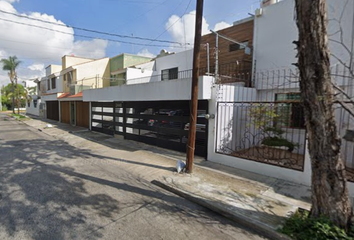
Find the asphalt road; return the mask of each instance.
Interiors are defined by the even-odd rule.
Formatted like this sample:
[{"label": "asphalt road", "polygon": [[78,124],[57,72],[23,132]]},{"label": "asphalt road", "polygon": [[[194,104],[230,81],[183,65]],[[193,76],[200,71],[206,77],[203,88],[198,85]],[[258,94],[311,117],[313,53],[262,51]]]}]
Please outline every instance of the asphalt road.
[{"label": "asphalt road", "polygon": [[99,150],[83,150],[47,135],[22,123],[6,118],[4,114],[0,114],[0,239],[178,239],[265,239],[206,209],[161,189],[142,179],[116,164],[112,166],[108,163],[100,164]]}]

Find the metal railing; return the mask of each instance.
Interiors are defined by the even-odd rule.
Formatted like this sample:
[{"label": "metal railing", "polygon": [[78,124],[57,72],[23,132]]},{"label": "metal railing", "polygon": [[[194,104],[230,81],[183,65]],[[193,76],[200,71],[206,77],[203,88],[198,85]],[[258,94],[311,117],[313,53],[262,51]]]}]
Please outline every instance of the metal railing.
[{"label": "metal railing", "polygon": [[[299,72],[293,69],[275,70],[262,71],[255,73],[252,92],[240,89],[237,94],[233,88],[219,90],[218,95],[216,152],[254,161],[275,165],[301,171],[303,167],[306,147],[306,132],[304,126],[304,114],[301,103],[299,84]],[[352,102],[354,98],[354,75],[343,65],[336,65],[331,68],[332,83],[335,91],[334,113],[337,124],[337,131],[342,140],[341,149],[342,158],[347,169],[347,179],[354,182],[354,118],[342,103],[354,109]],[[237,95],[240,100],[226,101],[224,96]]]},{"label": "metal railing", "polygon": [[[252,67],[251,62],[243,61],[239,61],[241,62],[236,61],[236,62],[220,64],[219,66],[217,83],[221,84],[225,83],[244,82],[246,86],[251,86],[251,73]],[[193,69],[187,69],[189,70],[180,71],[176,74],[160,74],[143,77],[135,78],[126,80],[125,84],[139,84],[143,83],[156,82],[166,80],[184,79],[188,79],[192,78]],[[205,67],[200,68],[199,73],[200,76],[207,75],[215,76],[215,66],[210,66],[209,70]],[[124,84],[123,82],[118,85]],[[120,80],[124,82],[124,79]]]},{"label": "metal railing", "polygon": [[153,75],[139,78],[129,79],[125,82],[129,85],[130,84],[139,84],[143,83],[156,82],[166,80],[186,79],[188,79],[192,78],[192,71],[191,69],[189,70],[180,71],[176,74],[172,74],[166,75],[161,74],[157,75]]},{"label": "metal railing", "polygon": [[[305,150],[306,146],[305,141],[306,132],[302,123],[296,121],[303,118],[300,104],[295,103],[273,102],[217,102],[218,116],[218,123],[216,135],[217,136],[216,145],[216,152],[232,156],[264,163],[270,164],[301,171],[303,171]],[[296,118],[291,114],[297,114]]]}]

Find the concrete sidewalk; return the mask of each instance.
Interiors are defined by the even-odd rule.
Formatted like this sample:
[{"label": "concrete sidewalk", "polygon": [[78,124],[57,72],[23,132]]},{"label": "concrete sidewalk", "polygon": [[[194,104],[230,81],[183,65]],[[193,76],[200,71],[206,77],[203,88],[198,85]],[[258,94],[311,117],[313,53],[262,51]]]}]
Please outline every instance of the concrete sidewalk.
[{"label": "concrete sidewalk", "polygon": [[[89,149],[95,153],[99,152],[102,158],[107,157],[107,164],[119,164],[140,178],[144,179],[219,213],[245,226],[250,228],[271,239],[289,239],[285,236],[280,234],[276,231],[282,224],[287,216],[293,212],[299,207],[310,210],[310,200],[311,192],[309,187],[225,166],[207,161],[201,158],[196,158],[194,172],[193,174],[177,174],[175,169],[176,161],[185,159],[185,154],[155,147],[140,143],[89,131],[81,128],[55,122],[33,118],[23,122],[42,132],[80,148]],[[120,162],[109,160],[109,156],[117,156],[119,150],[119,156],[124,156]],[[50,123],[54,127],[46,127]]]}]

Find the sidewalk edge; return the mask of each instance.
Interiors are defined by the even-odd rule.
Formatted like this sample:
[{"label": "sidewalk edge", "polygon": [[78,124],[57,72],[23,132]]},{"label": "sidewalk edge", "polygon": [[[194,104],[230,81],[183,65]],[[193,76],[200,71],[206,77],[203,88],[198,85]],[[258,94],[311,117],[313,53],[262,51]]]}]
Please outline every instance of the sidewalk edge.
[{"label": "sidewalk edge", "polygon": [[292,240],[291,238],[272,229],[265,225],[261,222],[249,218],[249,217],[238,214],[234,212],[231,212],[225,208],[211,203],[206,199],[201,198],[193,195],[187,192],[173,187],[169,185],[157,180],[153,180],[151,183],[173,193],[204,207],[225,217],[243,226],[253,230],[259,234],[265,237],[276,240]]}]

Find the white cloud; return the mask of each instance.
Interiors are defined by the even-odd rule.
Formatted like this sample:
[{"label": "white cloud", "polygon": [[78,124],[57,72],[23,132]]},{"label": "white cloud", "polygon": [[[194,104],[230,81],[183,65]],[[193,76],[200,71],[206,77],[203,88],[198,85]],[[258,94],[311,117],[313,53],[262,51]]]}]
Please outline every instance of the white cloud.
[{"label": "white cloud", "polygon": [[214,29],[212,30],[216,31],[220,31],[219,30],[227,28],[232,26],[232,25],[223,21],[222,22],[216,23]]},{"label": "white cloud", "polygon": [[108,41],[99,39],[95,39],[91,41],[77,41],[75,42],[72,50],[72,54],[79,56],[84,56],[90,58],[101,58],[105,56],[105,50],[108,44]]},{"label": "white cloud", "polygon": [[44,64],[33,64],[27,67],[27,68],[33,71],[43,71],[44,69]]},{"label": "white cloud", "polygon": [[[172,37],[174,41],[182,43],[190,43],[192,46],[194,42],[195,29],[195,25],[196,11],[193,11],[187,14],[186,14],[180,18],[178,16],[174,15],[171,16],[165,26],[168,32],[169,32]],[[209,25],[206,20],[207,19],[203,18],[202,23],[202,35],[209,33]]]},{"label": "white cloud", "polygon": [[146,49],[143,49],[143,50],[137,53],[137,55],[146,57],[153,58],[157,56],[155,55],[148,51],[150,50]]},{"label": "white cloud", "polygon": [[16,11],[14,7],[9,3],[11,1],[8,1],[0,0],[0,6],[1,10],[13,13],[16,13]]},{"label": "white cloud", "polygon": [[9,3],[19,2],[19,0],[2,0]]},{"label": "white cloud", "polygon": [[[21,73],[26,74],[23,78],[29,78],[42,72],[38,69],[34,69],[33,63],[40,64],[46,66],[50,64],[60,64],[62,55],[73,54],[79,56],[93,58],[100,58],[106,55],[107,41],[97,39],[86,41],[76,41],[73,35],[74,31],[73,29],[52,24],[40,22],[3,13],[0,13],[0,18],[6,19],[13,21],[24,23],[26,25],[0,20],[0,58],[6,58],[15,55],[23,62],[18,69],[26,68]],[[54,23],[64,23],[58,20],[53,16],[36,12],[25,14],[19,13],[11,4],[16,0],[0,0],[0,9],[9,12],[32,18],[48,21]],[[0,70],[0,81],[4,81],[1,76],[7,76],[7,73]],[[29,25],[36,25],[42,28],[34,27]],[[56,31],[65,32],[69,34],[63,34]],[[18,75],[21,76],[19,71]],[[49,28],[50,30],[43,28]]]}]

